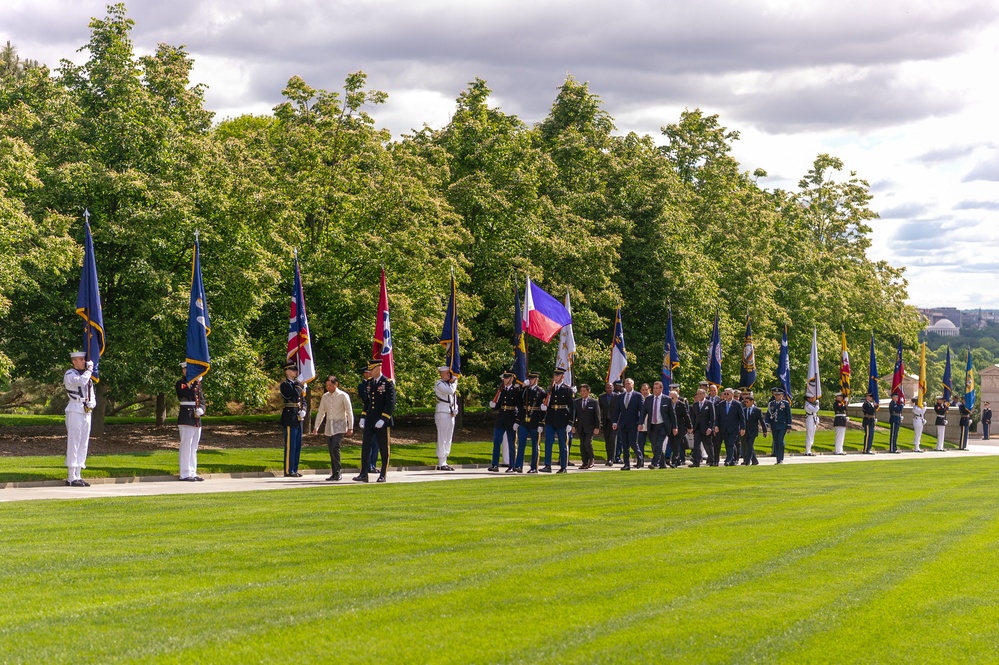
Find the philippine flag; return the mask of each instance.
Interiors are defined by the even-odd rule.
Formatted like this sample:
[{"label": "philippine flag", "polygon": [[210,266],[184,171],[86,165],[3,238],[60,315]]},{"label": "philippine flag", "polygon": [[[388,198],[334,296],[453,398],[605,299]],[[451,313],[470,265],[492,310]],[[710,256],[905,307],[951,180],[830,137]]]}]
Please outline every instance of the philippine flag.
[{"label": "philippine flag", "polygon": [[572,323],[571,313],[559,301],[536,285],[528,277],[525,297],[523,323],[524,332],[547,343],[564,327]]}]

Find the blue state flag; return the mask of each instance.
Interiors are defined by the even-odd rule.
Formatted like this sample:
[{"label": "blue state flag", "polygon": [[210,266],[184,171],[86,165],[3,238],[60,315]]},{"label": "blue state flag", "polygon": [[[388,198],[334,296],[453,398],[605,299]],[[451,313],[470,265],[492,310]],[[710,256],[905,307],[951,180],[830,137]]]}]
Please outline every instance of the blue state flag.
[{"label": "blue state flag", "polygon": [[755,352],[752,336],[750,317],[747,315],[746,331],[744,337],[744,342],[742,358],[742,366],[740,374],[740,386],[744,389],[751,389],[755,383],[756,379]]},{"label": "blue state flag", "polygon": [[513,342],[514,350],[514,361],[511,370],[514,373],[516,381],[521,384],[526,384],[528,367],[526,342],[522,316],[521,301],[519,295],[519,291],[515,286],[515,309]]},{"label": "blue state flag", "polygon": [[879,389],[878,382],[879,376],[876,362],[874,334],[872,334],[870,345],[869,374],[868,393],[872,394],[875,405],[880,405]]},{"label": "blue state flag", "polygon": [[721,350],[718,314],[716,312],[706,368],[706,379],[709,384],[720,386],[722,383],[722,371],[721,367],[722,355]]},{"label": "blue state flag", "polygon": [[783,329],[777,371],[777,377],[778,383],[782,388],[788,400],[792,400],[791,383],[787,329],[786,324]]},{"label": "blue state flag", "polygon": [[976,402],[976,391],[974,377],[974,373],[971,354],[969,346],[967,354],[964,404],[969,411],[973,410]]},{"label": "blue state flag", "polygon": [[92,379],[95,383],[100,381],[99,374],[100,359],[105,349],[105,333],[93,243],[88,210],[85,214],[85,251],[76,306],[76,311],[85,321],[83,340],[87,360],[93,362]]},{"label": "blue state flag", "polygon": [[190,383],[204,376],[209,371],[211,363],[207,338],[211,331],[211,327],[205,295],[200,262],[200,246],[196,233],[192,266],[192,270],[189,313],[186,342],[186,383]]},{"label": "blue state flag", "polygon": [[669,386],[674,382],[673,371],[680,366],[679,357],[674,334],[671,308],[668,313],[668,320],[663,352],[663,360],[661,372],[661,379],[665,390],[669,391]]},{"label": "blue state flag", "polygon": [[947,348],[946,360],[944,372],[942,380],[943,390],[943,398],[946,403],[950,404],[952,397],[951,357],[949,346]]},{"label": "blue state flag", "polygon": [[457,377],[461,376],[461,361],[459,344],[458,323],[456,304],[456,293],[455,280],[452,272],[450,297],[445,315],[440,343],[444,346],[446,355],[445,364],[449,369],[452,376]]}]

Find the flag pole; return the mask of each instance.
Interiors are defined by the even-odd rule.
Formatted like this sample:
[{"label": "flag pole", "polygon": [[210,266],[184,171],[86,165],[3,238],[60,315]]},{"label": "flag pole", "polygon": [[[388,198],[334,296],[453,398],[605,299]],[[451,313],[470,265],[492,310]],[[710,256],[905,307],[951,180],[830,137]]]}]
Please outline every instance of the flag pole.
[{"label": "flag pole", "polygon": [[[91,361],[90,352],[92,341],[92,326],[90,316],[90,309],[89,306],[86,310],[85,324],[86,328],[86,349],[85,358],[87,362]],[[89,209],[85,208],[84,214],[86,227],[89,229]],[[92,382],[88,382],[88,404],[92,399]],[[86,412],[92,411],[88,405],[83,405]]]}]

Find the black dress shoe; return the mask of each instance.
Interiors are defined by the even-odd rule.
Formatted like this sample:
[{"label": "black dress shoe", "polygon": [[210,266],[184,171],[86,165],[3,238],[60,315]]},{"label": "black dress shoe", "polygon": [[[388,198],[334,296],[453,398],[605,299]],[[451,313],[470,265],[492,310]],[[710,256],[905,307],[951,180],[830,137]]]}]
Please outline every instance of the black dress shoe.
[{"label": "black dress shoe", "polygon": [[629,466],[624,466],[619,470],[631,470],[631,467]]},{"label": "black dress shoe", "polygon": [[73,482],[74,481],[66,480],[65,482],[66,486],[72,486]]},{"label": "black dress shoe", "polygon": [[183,477],[185,478],[181,478],[178,480],[185,482],[195,482],[195,478],[193,477]]},{"label": "black dress shoe", "polygon": [[497,473],[499,472],[499,467],[497,466],[492,466],[487,469],[488,472],[492,472]]},{"label": "black dress shoe", "polygon": [[576,466],[576,464],[570,461],[567,465],[570,466]]},{"label": "black dress shoe", "polygon": [[614,462],[613,462],[609,460],[604,465],[608,467],[613,466]]},{"label": "black dress shoe", "polygon": [[556,472],[556,474],[562,474],[567,473],[567,469],[565,468],[560,468],[559,471]]},{"label": "black dress shoe", "polygon": [[516,472],[516,468],[514,467],[510,467],[503,473],[514,473]]},{"label": "black dress shoe", "polygon": [[335,474],[326,478],[327,483],[328,482],[331,482],[337,480],[337,478]]},{"label": "black dress shoe", "polygon": [[365,482],[365,483],[369,482],[368,476],[365,474],[361,475],[358,475],[351,480],[355,481],[360,482]]},{"label": "black dress shoe", "polygon": [[81,479],[77,479],[71,482],[71,486],[76,487],[88,487],[91,485],[85,481]]},{"label": "black dress shoe", "polygon": [[386,481],[386,476],[384,475],[379,475],[379,476],[376,482],[381,483],[387,482]]},{"label": "black dress shoe", "polygon": [[532,468],[525,473],[530,474],[537,474],[539,470]]},{"label": "black dress shoe", "polygon": [[540,472],[545,473],[551,473],[552,471],[551,467],[546,465],[546,466],[540,469]]},{"label": "black dress shoe", "polygon": [[199,482],[203,482],[205,480],[204,478],[199,476],[195,476],[194,479]]}]

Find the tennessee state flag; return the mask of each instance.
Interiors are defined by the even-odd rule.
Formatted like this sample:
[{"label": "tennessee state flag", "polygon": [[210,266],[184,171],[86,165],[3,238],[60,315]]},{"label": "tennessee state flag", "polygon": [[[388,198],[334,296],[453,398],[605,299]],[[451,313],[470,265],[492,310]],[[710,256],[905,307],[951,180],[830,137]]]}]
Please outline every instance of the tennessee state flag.
[{"label": "tennessee state flag", "polygon": [[382,374],[387,378],[394,381],[394,364],[393,351],[385,271],[382,269],[381,274],[380,291],[375,331],[373,341],[372,358],[382,358]]},{"label": "tennessee state flag", "polygon": [[288,346],[286,358],[288,362],[295,360],[298,365],[299,377],[299,382],[306,383],[316,378],[316,373],[311,346],[311,339],[310,335],[297,253],[295,259],[295,279],[290,312]]},{"label": "tennessee state flag", "polygon": [[560,331],[562,327],[572,323],[572,316],[562,303],[536,285],[528,277],[526,286],[523,321],[524,332],[547,343]]}]

